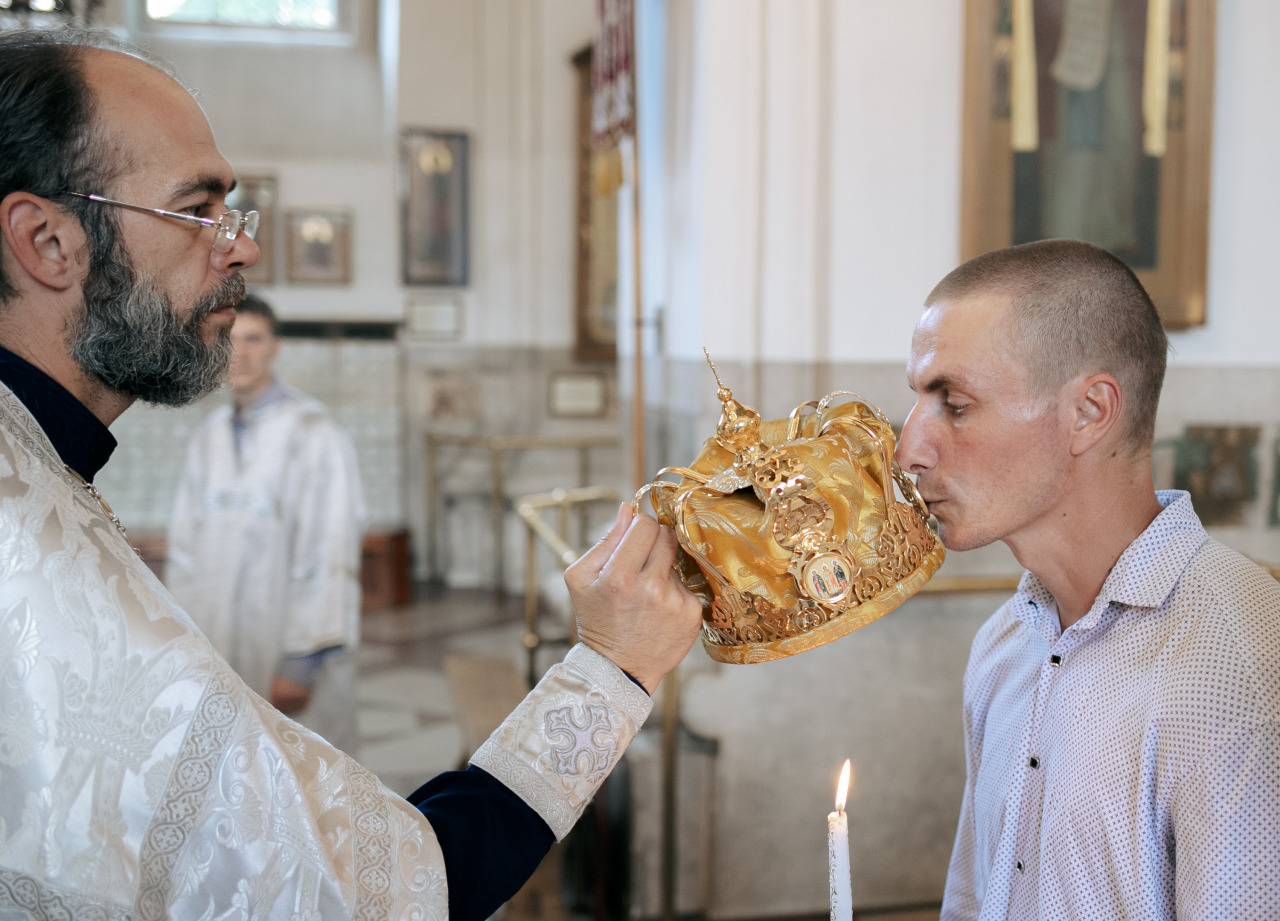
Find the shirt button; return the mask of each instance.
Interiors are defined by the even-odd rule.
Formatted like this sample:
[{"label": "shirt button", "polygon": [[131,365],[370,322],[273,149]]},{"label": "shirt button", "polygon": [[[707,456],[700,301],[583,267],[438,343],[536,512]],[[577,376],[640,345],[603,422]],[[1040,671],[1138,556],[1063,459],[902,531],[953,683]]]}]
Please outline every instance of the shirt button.
[{"label": "shirt button", "polygon": [[1031,756],[1028,761],[1029,767],[1033,769],[1038,769],[1040,763],[1038,757],[1034,756]]},{"label": "shirt button", "polygon": [[1019,860],[1015,863],[1016,870],[1020,873],[1024,872],[1024,867],[1023,862]]},{"label": "shirt button", "polygon": [[1049,657],[1049,662],[1052,667],[1060,667],[1062,660],[1062,655],[1054,654]]}]

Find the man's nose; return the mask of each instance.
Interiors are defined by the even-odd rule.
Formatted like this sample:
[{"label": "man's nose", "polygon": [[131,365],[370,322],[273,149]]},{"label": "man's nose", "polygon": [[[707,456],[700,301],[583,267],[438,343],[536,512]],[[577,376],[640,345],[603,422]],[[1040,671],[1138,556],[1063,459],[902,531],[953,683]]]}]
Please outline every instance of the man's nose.
[{"label": "man's nose", "polygon": [[900,467],[908,473],[916,474],[931,468],[936,457],[925,438],[925,426],[919,412],[919,403],[915,405],[904,423],[896,445],[895,457]]},{"label": "man's nose", "polygon": [[245,233],[240,233],[236,237],[230,249],[224,253],[212,251],[212,259],[215,270],[222,274],[227,275],[250,268],[259,262],[260,250],[258,244]]}]

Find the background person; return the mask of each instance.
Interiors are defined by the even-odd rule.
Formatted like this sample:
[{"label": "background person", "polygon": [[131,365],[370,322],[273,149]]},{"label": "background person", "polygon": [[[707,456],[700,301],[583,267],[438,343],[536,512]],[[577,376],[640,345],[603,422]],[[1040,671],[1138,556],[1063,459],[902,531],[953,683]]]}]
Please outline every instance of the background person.
[{"label": "background person", "polygon": [[250,293],[237,305],[231,336],[233,351],[228,372],[233,402],[214,411],[191,439],[177,493],[169,533],[165,581],[179,602],[232,667],[255,691],[348,754],[357,755],[355,654],[360,633],[360,553],[365,514],[354,448],[322,404],[278,380],[272,368],[281,348],[277,318],[266,301]]},{"label": "background person", "polygon": [[986,622],[974,641],[963,686],[967,781],[941,916],[945,919],[1276,918],[1280,900],[1280,585],[1262,569],[1205,534],[1185,491],[1155,492],[1151,472],[1152,435],[1169,345],[1154,307],[1131,270],[1102,249],[1074,241],[1040,241],[986,254],[958,267],[934,288],[914,332],[907,373],[917,399],[898,441],[897,459],[917,480],[947,549],[966,550],[1003,540],[1026,569],[1017,593]]}]

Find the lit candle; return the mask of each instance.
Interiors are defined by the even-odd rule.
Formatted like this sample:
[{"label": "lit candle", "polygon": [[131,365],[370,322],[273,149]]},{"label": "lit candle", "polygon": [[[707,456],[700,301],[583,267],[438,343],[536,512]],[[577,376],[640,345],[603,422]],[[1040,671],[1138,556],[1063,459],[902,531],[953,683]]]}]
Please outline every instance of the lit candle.
[{"label": "lit candle", "polygon": [[830,884],[830,921],[852,921],[851,879],[848,843],[848,822],[844,807],[850,780],[851,769],[850,760],[845,760],[838,783],[835,803],[836,811],[829,814],[828,819],[829,878]]}]

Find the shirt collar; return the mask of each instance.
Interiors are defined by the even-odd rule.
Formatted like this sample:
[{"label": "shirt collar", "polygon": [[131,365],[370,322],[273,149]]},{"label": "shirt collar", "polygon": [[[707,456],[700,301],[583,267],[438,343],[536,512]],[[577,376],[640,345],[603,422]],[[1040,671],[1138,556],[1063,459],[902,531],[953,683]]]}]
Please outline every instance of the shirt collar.
[{"label": "shirt collar", "polygon": [[1208,536],[1193,508],[1189,493],[1181,490],[1158,491],[1157,498],[1163,509],[1140,536],[1123,553],[1106,581],[1100,594],[1104,599],[1135,607],[1159,608],[1175,588],[1189,562],[1208,540]]},{"label": "shirt collar", "polygon": [[261,414],[264,410],[286,399],[289,394],[288,388],[277,378],[273,378],[272,385],[250,404],[242,410],[233,410],[233,415],[239,420],[247,421]]},{"label": "shirt collar", "polygon": [[92,482],[95,475],[108,461],[118,443],[107,426],[52,377],[7,349],[0,347],[0,382],[7,386],[24,405],[44,431],[63,462],[88,482]]},{"label": "shirt collar", "polygon": [[[1140,608],[1157,608],[1165,601],[1176,586],[1186,566],[1207,540],[1208,536],[1193,509],[1189,493],[1179,490],[1168,490],[1155,493],[1162,510],[1147,527],[1125,550],[1114,565],[1090,611],[1079,623],[1081,630],[1093,626],[1112,602]],[[1056,605],[1052,595],[1036,575],[1028,571],[1022,577],[1015,600],[1022,611],[1042,612],[1056,623]]]}]

